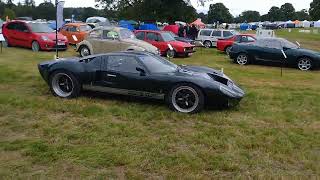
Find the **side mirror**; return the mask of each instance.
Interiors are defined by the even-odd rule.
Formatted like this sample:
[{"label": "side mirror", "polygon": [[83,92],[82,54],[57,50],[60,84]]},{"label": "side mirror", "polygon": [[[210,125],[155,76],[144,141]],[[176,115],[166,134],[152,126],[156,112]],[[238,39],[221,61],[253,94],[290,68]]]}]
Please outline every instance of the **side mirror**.
[{"label": "side mirror", "polygon": [[140,71],[140,76],[145,76],[146,74],[145,70],[141,68],[137,67],[136,69],[139,73]]}]

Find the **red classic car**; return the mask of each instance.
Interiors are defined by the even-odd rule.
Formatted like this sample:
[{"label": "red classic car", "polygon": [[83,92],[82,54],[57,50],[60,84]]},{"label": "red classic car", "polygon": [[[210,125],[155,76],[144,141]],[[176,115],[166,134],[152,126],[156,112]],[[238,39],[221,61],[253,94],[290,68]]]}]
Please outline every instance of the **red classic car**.
[{"label": "red classic car", "polygon": [[234,43],[234,42],[243,43],[249,43],[257,41],[255,35],[251,34],[240,34],[231,37],[227,39],[219,39],[217,42],[217,48],[218,50],[226,52],[228,54],[230,50],[230,49]]},{"label": "red classic car", "polygon": [[[161,55],[166,55],[166,56],[171,58],[177,56],[185,56],[187,57],[191,55],[195,52],[194,49],[195,46],[188,43],[183,42],[175,40],[175,39],[170,32],[162,31],[141,30],[139,30],[134,32],[137,38],[141,40],[143,40],[151,44],[159,49]],[[173,49],[172,50],[168,47],[171,45]]]}]

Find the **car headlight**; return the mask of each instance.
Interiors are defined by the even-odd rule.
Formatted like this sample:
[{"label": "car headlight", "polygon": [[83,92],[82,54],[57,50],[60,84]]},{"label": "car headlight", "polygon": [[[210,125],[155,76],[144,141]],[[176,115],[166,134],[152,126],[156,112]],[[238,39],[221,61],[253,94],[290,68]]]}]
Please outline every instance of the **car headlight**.
[{"label": "car headlight", "polygon": [[50,39],[46,36],[41,36],[41,39],[44,41],[49,41]]}]

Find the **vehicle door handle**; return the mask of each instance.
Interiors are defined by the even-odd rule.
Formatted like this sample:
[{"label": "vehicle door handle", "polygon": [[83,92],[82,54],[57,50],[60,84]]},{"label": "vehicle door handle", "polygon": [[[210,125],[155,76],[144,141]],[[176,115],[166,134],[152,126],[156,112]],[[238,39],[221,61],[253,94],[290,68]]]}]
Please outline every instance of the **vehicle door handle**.
[{"label": "vehicle door handle", "polygon": [[118,77],[115,75],[111,74],[107,74],[107,77]]}]

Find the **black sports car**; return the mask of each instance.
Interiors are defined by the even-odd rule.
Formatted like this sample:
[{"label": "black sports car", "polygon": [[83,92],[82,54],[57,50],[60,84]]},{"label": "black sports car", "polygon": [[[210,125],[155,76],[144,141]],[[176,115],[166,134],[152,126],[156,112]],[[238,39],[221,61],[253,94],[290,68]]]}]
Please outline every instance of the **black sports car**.
[{"label": "black sports car", "polygon": [[241,43],[243,44],[235,43],[231,48],[229,56],[237,63],[241,65],[246,65],[250,63],[254,63],[255,61],[268,62],[281,63],[292,67],[296,67],[304,71],[310,70],[316,68],[320,66],[320,53],[314,51],[301,48],[297,45],[285,39],[281,38],[259,38],[256,42],[247,44]]},{"label": "black sports car", "polygon": [[245,93],[228,77],[219,71],[207,67],[189,66],[178,66],[157,55],[144,52],[122,52],[91,56],[84,58],[74,58],[45,62],[38,65],[39,70],[42,77],[49,85],[51,90],[54,95],[62,98],[74,98],[80,95],[81,90],[90,90],[117,94],[160,99],[166,100],[172,109],[184,113],[195,113],[200,111],[204,107],[205,103],[213,102],[218,103],[218,102],[227,103],[231,105],[237,104],[243,97]]}]

